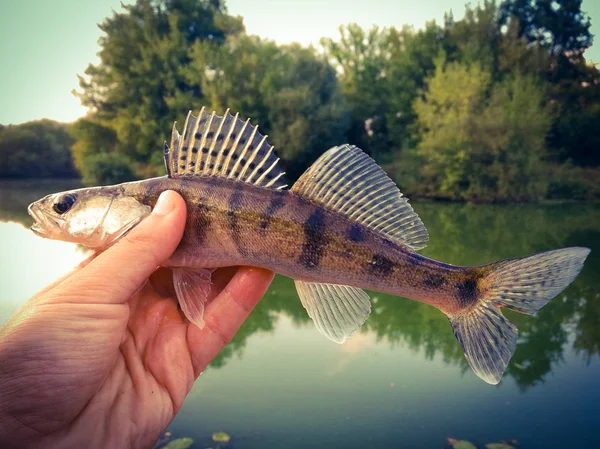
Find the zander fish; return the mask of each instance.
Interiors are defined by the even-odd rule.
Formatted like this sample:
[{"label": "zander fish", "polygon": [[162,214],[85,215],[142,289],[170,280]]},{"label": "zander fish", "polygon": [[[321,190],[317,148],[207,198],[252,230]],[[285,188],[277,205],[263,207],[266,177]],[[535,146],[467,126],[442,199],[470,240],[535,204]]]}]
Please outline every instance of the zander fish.
[{"label": "zander fish", "polygon": [[343,145],[327,150],[288,191],[277,157],[257,128],[226,112],[223,118],[202,109],[198,117],[189,113],[181,136],[174,125],[170,149],[165,142],[164,155],[167,176],[111,186],[85,188],[49,195],[29,206],[29,212],[35,220],[32,230],[41,236],[78,243],[96,251],[106,249],[149,214],[160,193],[169,189],[179,192],[186,200],[188,215],[183,240],[165,266],[171,268],[177,297],[187,319],[203,328],[203,311],[213,268],[244,265],[262,267],[293,278],[301,301],[320,332],[337,343],[342,343],[370,316],[370,300],[362,288],[410,298],[435,306],[446,314],[472,370],[487,383],[498,384],[517,344],[517,329],[500,313],[501,306],[532,315],[577,278],[590,249],[579,247],[560,249],[475,267],[450,265],[418,255],[429,239],[426,228],[397,187],[372,159],[355,146]]}]

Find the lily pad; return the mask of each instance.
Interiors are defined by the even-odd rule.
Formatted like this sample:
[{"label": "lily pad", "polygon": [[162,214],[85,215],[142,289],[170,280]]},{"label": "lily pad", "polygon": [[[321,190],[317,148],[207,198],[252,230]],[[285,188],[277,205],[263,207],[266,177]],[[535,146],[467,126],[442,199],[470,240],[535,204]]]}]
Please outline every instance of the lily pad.
[{"label": "lily pad", "polygon": [[472,443],[468,441],[464,440],[457,440],[449,438],[448,440],[451,445],[452,445],[453,449],[477,449],[477,447]]},{"label": "lily pad", "polygon": [[505,443],[490,443],[485,445],[485,447],[488,449],[515,449],[515,447],[509,444]]},{"label": "lily pad", "polygon": [[162,447],[162,449],[186,449],[190,448],[193,444],[194,440],[191,438],[180,438],[171,441],[165,446]]},{"label": "lily pad", "polygon": [[213,433],[212,437],[213,441],[221,443],[227,443],[231,440],[231,436],[225,432],[221,431]]}]

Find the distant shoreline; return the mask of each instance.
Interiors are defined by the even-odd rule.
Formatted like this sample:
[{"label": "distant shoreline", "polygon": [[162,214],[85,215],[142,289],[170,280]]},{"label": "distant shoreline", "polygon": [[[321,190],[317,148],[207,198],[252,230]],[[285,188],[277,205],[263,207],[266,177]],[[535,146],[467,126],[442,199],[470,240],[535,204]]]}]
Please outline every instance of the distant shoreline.
[{"label": "distant shoreline", "polygon": [[[600,204],[600,200],[588,199],[573,199],[569,198],[559,199],[544,199],[537,201],[507,201],[501,200],[485,201],[463,200],[454,199],[438,196],[429,196],[414,194],[403,191],[404,196],[411,202],[450,203],[460,204],[487,205],[550,205],[573,204]],[[17,188],[21,187],[27,190],[44,190],[45,187],[57,187],[53,191],[67,190],[76,188],[85,187],[81,178],[54,178],[50,177],[40,178],[4,178],[0,177],[0,189],[5,188]]]}]

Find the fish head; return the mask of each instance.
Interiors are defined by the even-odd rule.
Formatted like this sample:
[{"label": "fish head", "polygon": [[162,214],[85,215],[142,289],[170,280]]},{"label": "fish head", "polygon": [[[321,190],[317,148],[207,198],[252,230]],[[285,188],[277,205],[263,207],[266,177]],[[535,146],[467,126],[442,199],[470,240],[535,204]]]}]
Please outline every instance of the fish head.
[{"label": "fish head", "polygon": [[140,202],[132,196],[126,194],[123,188],[119,186],[103,186],[66,191],[48,195],[29,205],[28,212],[34,220],[31,230],[42,237],[81,244],[90,249],[101,250],[109,247],[150,213],[151,207]]}]

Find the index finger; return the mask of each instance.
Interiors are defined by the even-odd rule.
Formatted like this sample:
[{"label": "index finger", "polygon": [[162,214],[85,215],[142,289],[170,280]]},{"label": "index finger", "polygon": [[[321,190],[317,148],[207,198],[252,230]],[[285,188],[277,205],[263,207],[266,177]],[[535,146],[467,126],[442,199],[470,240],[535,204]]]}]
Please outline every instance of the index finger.
[{"label": "index finger", "polygon": [[266,292],[275,274],[271,271],[255,267],[240,267],[236,273],[220,293],[206,306],[204,318],[205,324],[203,330],[190,324],[187,336],[193,366],[196,377],[208,365],[231,339]]}]

